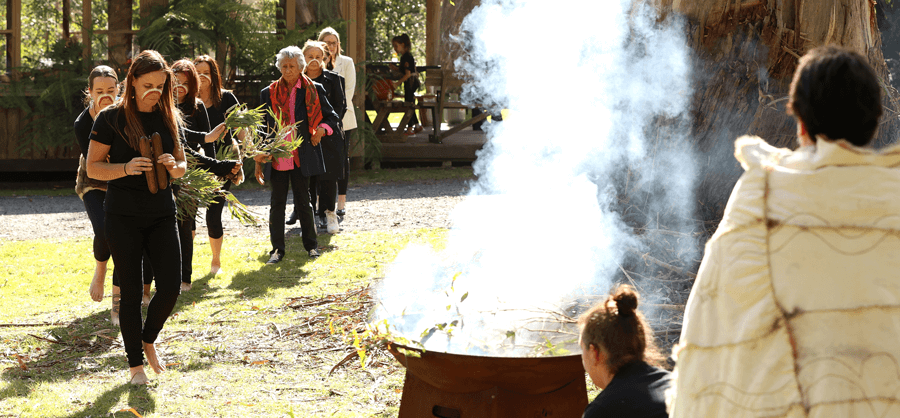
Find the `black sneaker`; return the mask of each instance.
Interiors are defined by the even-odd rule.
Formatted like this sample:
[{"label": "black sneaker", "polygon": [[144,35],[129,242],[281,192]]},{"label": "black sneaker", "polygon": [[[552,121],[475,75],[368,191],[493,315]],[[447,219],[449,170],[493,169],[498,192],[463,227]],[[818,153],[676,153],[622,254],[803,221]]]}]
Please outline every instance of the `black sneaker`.
[{"label": "black sneaker", "polygon": [[284,254],[280,252],[276,251],[272,253],[271,254],[270,258],[265,264],[269,265],[274,264],[281,262],[284,256]]},{"label": "black sneaker", "polygon": [[345,215],[345,210],[343,209],[339,209],[335,211],[335,212],[338,218],[338,222],[340,223],[342,222]]},{"label": "black sneaker", "polygon": [[294,225],[298,220],[298,215],[295,209],[291,214],[287,221],[284,223],[287,225]]},{"label": "black sneaker", "polygon": [[317,249],[313,249],[308,252],[310,260],[311,259],[315,259],[319,257],[320,255],[320,254]]}]

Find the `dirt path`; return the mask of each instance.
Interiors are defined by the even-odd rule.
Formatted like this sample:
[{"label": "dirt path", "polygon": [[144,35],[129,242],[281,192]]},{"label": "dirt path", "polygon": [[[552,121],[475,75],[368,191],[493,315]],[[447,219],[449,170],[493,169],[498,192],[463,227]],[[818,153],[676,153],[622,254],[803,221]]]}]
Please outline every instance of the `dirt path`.
[{"label": "dirt path", "polygon": [[[447,180],[410,183],[392,183],[368,185],[351,188],[348,192],[347,214],[341,226],[344,231],[432,228],[436,227],[449,228],[449,214],[452,208],[461,201],[468,189],[466,181]],[[91,237],[93,232],[81,201],[76,195],[55,197],[35,196],[0,197],[0,240],[16,240],[58,238]],[[233,235],[267,237],[270,190],[236,191],[237,198],[248,206],[263,221],[257,226],[244,226],[226,214],[224,218],[226,234]],[[198,234],[206,234],[205,214],[202,209],[198,217]],[[288,212],[292,206],[292,198],[288,199]],[[297,225],[286,227],[289,234]]]}]

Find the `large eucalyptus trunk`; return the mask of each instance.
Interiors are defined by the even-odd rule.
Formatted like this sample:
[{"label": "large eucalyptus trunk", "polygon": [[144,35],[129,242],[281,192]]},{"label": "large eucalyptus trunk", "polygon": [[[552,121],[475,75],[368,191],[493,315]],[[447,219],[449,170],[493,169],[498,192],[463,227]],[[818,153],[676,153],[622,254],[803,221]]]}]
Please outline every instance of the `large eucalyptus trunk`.
[{"label": "large eucalyptus trunk", "polygon": [[874,3],[867,0],[656,0],[663,9],[687,18],[687,37],[698,58],[693,107],[693,132],[701,162],[701,184],[698,190],[701,218],[712,221],[718,220],[732,188],[742,171],[732,156],[734,139],[743,134],[758,135],[774,145],[793,148],[796,143],[796,124],[786,112],[787,97],[791,78],[800,57],[809,50],[818,46],[832,44],[848,47],[867,57],[883,84],[885,111],[875,144],[883,145],[894,141],[898,131],[898,94],[890,85],[889,72],[882,54],[881,37],[877,26]]}]

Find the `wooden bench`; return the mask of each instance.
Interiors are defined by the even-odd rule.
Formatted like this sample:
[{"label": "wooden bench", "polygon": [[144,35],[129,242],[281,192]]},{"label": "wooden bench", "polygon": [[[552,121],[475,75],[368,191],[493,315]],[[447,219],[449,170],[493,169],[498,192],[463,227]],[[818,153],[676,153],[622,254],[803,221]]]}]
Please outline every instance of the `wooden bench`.
[{"label": "wooden bench", "polygon": [[445,131],[441,131],[441,122],[444,109],[468,109],[479,106],[467,106],[458,101],[453,101],[449,100],[449,94],[453,92],[457,92],[462,89],[463,81],[454,76],[450,71],[441,69],[429,69],[426,73],[427,77],[424,81],[426,87],[433,87],[435,91],[435,100],[433,103],[421,102],[418,107],[425,109],[431,109],[432,113],[432,123],[434,127],[434,131],[429,137],[429,142],[441,144],[445,138],[486,119],[489,113],[485,112],[477,116],[468,119],[460,123]]},{"label": "wooden bench", "polygon": [[[387,101],[378,100],[374,102],[376,113],[376,117],[372,124],[376,134],[382,142],[405,142],[405,138],[404,133],[408,127],[409,123],[418,107],[413,104],[402,101],[393,100]],[[393,113],[403,113],[403,117],[395,131],[388,120],[388,116]]]}]

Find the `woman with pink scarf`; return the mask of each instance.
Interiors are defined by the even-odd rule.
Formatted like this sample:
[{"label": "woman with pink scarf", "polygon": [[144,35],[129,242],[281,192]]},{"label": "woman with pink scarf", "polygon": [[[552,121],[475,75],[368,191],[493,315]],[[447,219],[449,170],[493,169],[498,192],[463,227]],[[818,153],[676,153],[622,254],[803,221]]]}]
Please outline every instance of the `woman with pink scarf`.
[{"label": "woman with pink scarf", "polygon": [[[289,184],[293,189],[293,194],[299,201],[294,202],[301,226],[303,245],[311,259],[318,257],[317,236],[308,190],[309,177],[325,173],[324,157],[320,142],[323,136],[332,134],[338,126],[339,118],[327,100],[323,87],[303,74],[305,62],[301,49],[295,46],[288,46],[277,53],[277,65],[283,76],[261,91],[260,100],[268,109],[272,109],[283,125],[297,125],[290,139],[294,141],[302,141],[300,147],[292,152],[292,157],[274,159],[272,166],[271,180],[272,190],[269,225],[271,242],[273,247],[267,264],[275,264],[282,260],[286,251],[284,233],[285,209]],[[273,136],[278,125],[271,115],[266,115],[266,135]],[[268,154],[255,157],[258,163],[273,160]],[[263,174],[257,169],[257,180]]]}]

